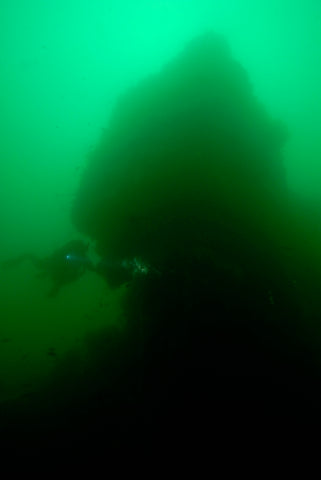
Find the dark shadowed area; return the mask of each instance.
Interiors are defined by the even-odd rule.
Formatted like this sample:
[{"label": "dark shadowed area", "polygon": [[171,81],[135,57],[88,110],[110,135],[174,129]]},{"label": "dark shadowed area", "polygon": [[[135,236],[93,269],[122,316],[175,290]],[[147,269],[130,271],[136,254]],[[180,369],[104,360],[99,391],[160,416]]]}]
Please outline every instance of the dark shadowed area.
[{"label": "dark shadowed area", "polygon": [[89,158],[73,204],[72,221],[77,230],[95,242],[96,254],[109,261],[100,264],[100,271],[110,287],[121,289],[122,322],[86,335],[86,351],[76,349],[57,361],[53,374],[41,391],[26,399],[5,404],[3,427],[15,440],[21,433],[30,434],[30,443],[42,434],[44,445],[73,445],[78,448],[96,439],[116,442],[157,432],[202,432],[204,427],[269,421],[276,418],[318,420],[320,397],[320,360],[317,319],[319,310],[318,286],[321,263],[318,252],[321,237],[315,231],[307,206],[300,204],[288,190],[283,162],[283,149],[287,140],[287,129],[280,119],[271,118],[254,94],[247,73],[232,55],[224,38],[211,32],[195,38],[157,74],[148,77],[120,97],[107,127]]}]

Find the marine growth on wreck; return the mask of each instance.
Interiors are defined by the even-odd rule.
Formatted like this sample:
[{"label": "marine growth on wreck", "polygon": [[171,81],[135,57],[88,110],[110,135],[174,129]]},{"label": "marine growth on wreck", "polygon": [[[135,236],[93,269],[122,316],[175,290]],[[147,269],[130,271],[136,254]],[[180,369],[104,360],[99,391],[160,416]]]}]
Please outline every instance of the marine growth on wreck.
[{"label": "marine growth on wreck", "polygon": [[234,58],[225,39],[211,32],[194,39],[158,73],[137,84],[119,98],[108,127],[88,161],[73,208],[72,218],[76,227],[95,241],[98,254],[109,259],[138,259],[149,268],[147,275],[136,275],[128,285],[124,303],[131,347],[142,349],[147,383],[156,378],[155,371],[170,371],[184,383],[188,377],[210,371],[206,381],[211,383],[216,375],[253,375],[286,378],[304,370],[306,350],[300,339],[301,306],[289,262],[285,257],[283,248],[293,244],[294,222],[283,163],[282,150],[287,138],[287,131],[282,122],[271,117],[255,95],[246,71]]}]

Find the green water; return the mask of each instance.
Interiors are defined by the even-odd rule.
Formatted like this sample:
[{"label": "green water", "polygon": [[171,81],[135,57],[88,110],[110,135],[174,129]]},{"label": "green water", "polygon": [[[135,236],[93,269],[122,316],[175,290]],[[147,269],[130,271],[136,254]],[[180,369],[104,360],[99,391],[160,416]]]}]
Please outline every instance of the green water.
[{"label": "green water", "polygon": [[[320,211],[321,149],[320,136],[321,114],[321,4],[318,0],[301,2],[269,0],[261,1],[150,0],[77,1],[2,0],[0,7],[0,230],[0,262],[27,252],[43,257],[73,238],[81,238],[81,231],[77,231],[71,220],[71,212],[88,160],[105,133],[120,96],[144,79],[156,74],[182,50],[191,39],[211,29],[225,37],[235,58],[247,72],[254,93],[271,117],[279,119],[287,126],[289,137],[282,150],[288,189],[297,198],[312,205],[309,221],[313,223],[312,232],[320,237]],[[0,400],[23,402],[58,375],[70,361],[85,368],[94,349],[89,339],[111,325],[123,328],[124,314],[121,301],[126,287],[112,290],[101,277],[90,271],[78,280],[62,289],[56,298],[48,298],[50,279],[37,277],[35,268],[27,262],[9,271],[0,271]],[[317,243],[309,230],[310,238],[297,240],[297,244],[312,253],[312,263],[318,262]],[[91,242],[89,255],[94,261],[97,257],[94,238]],[[113,219],[115,229],[119,227],[117,220]]]}]

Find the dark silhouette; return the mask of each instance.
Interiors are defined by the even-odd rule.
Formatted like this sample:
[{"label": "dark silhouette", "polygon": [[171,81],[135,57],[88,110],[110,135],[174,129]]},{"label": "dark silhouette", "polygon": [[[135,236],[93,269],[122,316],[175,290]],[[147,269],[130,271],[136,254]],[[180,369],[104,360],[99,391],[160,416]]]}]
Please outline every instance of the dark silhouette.
[{"label": "dark silhouette", "polygon": [[70,283],[81,277],[86,270],[94,270],[94,267],[87,255],[89,245],[81,240],[75,240],[67,243],[63,246],[55,251],[50,255],[44,258],[40,258],[34,254],[26,253],[6,261],[2,262],[2,268],[7,269],[16,267],[26,261],[30,261],[39,271],[38,276],[43,277],[50,277],[53,284],[49,294],[50,297],[55,297],[58,293],[63,285]]}]

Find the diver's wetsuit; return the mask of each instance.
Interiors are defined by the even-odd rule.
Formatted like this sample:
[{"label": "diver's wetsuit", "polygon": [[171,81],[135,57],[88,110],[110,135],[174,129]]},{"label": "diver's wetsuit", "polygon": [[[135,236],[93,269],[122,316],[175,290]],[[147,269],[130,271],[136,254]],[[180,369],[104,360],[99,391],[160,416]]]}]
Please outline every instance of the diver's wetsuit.
[{"label": "diver's wetsuit", "polygon": [[47,276],[51,277],[53,284],[52,288],[49,293],[51,297],[56,296],[60,289],[63,285],[77,280],[86,270],[90,270],[94,271],[95,269],[89,258],[87,256],[88,246],[89,245],[80,240],[77,240],[69,242],[62,247],[53,252],[51,255],[42,259],[32,254],[24,254],[9,260],[2,263],[2,267],[6,269],[18,266],[25,261],[31,261],[34,266],[40,271],[38,276]]}]

